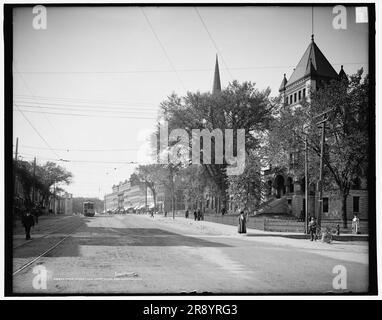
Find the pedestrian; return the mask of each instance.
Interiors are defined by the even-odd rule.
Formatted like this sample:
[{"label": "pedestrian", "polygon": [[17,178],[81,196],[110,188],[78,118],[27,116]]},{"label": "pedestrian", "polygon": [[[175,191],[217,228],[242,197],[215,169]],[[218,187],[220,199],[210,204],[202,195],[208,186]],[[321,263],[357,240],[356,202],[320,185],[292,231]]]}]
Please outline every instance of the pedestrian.
[{"label": "pedestrian", "polygon": [[201,219],[201,211],[202,210],[198,209],[197,214],[197,220],[200,221]]},{"label": "pedestrian", "polygon": [[194,219],[196,222],[197,218],[197,212],[198,211],[194,210]]},{"label": "pedestrian", "polygon": [[224,206],[221,211],[221,214],[224,216],[226,212],[226,208]]},{"label": "pedestrian", "polygon": [[238,233],[246,233],[246,218],[244,214],[244,211],[241,211],[239,217]]},{"label": "pedestrian", "polygon": [[188,219],[189,214],[189,210],[186,210],[185,213],[185,218]]},{"label": "pedestrian", "polygon": [[33,216],[31,215],[30,211],[27,211],[25,215],[22,218],[22,223],[24,227],[26,235],[26,240],[30,240],[31,238],[30,233],[31,227],[33,227],[35,223],[34,220]]},{"label": "pedestrian", "polygon": [[354,214],[354,217],[352,221],[352,233],[354,234],[358,234],[359,232],[359,219],[356,214],[355,216]]},{"label": "pedestrian", "polygon": [[312,217],[309,223],[308,228],[309,226],[310,239],[311,241],[316,240],[317,240],[317,224],[314,217]]},{"label": "pedestrian", "polygon": [[167,217],[167,211],[165,211],[164,216]]}]

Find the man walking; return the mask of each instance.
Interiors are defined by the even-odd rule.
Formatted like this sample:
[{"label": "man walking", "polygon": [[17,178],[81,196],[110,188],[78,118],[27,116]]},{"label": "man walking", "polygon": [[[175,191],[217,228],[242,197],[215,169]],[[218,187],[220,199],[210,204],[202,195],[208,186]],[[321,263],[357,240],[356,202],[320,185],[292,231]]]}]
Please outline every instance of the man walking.
[{"label": "man walking", "polygon": [[30,212],[28,210],[25,215],[22,218],[22,223],[24,227],[26,235],[26,240],[30,240],[31,238],[30,233],[31,227],[35,225],[34,219]]}]

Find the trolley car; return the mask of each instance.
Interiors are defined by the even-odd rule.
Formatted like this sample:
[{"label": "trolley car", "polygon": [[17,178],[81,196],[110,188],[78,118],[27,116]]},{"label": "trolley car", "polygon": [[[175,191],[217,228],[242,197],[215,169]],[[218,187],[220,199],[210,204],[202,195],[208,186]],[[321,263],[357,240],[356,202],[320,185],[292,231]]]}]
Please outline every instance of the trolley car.
[{"label": "trolley car", "polygon": [[86,201],[87,202],[83,202],[83,212],[84,216],[93,217],[95,215],[94,202]]}]

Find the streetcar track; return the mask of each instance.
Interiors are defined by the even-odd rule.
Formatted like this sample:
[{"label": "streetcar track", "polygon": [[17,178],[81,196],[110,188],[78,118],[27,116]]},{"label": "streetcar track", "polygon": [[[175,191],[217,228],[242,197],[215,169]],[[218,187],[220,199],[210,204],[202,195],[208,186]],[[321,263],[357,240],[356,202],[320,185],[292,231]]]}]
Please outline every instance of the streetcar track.
[{"label": "streetcar track", "polygon": [[45,238],[50,235],[67,227],[74,223],[72,222],[69,223],[54,230],[48,233],[43,235],[44,236],[36,237],[33,238],[29,241],[20,243],[20,244],[13,247],[13,251],[14,250],[23,246],[27,244],[33,243],[34,240],[42,239]]},{"label": "streetcar track", "polygon": [[62,239],[56,243],[48,249],[38,256],[34,258],[19,268],[15,271],[14,271],[12,275],[14,276],[21,272],[22,271],[27,268],[40,259],[45,256],[56,248],[74,233],[80,226],[78,226],[75,228]]},{"label": "streetcar track", "polygon": [[[44,229],[39,231],[45,231],[45,229],[48,229],[56,224],[56,222],[54,221],[52,222],[48,220],[47,225],[45,225],[45,224],[41,226]],[[70,218],[72,218],[75,216],[68,216],[60,218],[61,222],[63,220],[66,220]],[[46,219],[42,219],[41,218],[40,223],[44,221]],[[36,225],[39,225],[39,223],[36,223]],[[22,226],[21,229],[23,229]],[[17,230],[20,231],[22,230]],[[21,224],[21,221],[20,222]]]}]

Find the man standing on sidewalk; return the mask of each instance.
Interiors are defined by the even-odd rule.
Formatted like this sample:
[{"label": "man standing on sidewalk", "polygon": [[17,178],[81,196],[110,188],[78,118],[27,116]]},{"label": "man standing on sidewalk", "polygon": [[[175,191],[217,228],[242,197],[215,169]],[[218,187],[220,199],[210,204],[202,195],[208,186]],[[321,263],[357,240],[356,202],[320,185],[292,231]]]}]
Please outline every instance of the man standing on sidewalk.
[{"label": "man standing on sidewalk", "polygon": [[25,229],[26,236],[26,240],[30,240],[31,239],[30,234],[31,227],[35,225],[34,219],[30,212],[28,210],[25,215],[22,218],[22,223]]},{"label": "man standing on sidewalk", "polygon": [[310,240],[312,241],[317,239],[316,230],[317,232],[317,225],[314,217],[312,217],[310,221],[308,226],[309,228],[309,232],[311,237]]}]

